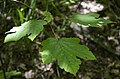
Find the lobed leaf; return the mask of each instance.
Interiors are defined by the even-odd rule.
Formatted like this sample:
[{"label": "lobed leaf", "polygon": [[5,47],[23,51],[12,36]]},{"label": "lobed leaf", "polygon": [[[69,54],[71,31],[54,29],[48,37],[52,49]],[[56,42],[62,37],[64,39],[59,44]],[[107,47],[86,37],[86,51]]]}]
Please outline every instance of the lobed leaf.
[{"label": "lobed leaf", "polygon": [[87,60],[94,60],[96,59],[94,55],[92,53],[86,46],[82,45],[79,44],[80,40],[77,38],[62,38],[58,40],[53,38],[48,38],[48,39],[43,41],[42,44],[43,46],[41,54],[43,63],[50,63],[54,61],[58,61],[57,62],[60,68],[64,69],[64,70],[73,74],[76,75],[76,74],[79,69],[79,65],[81,64],[81,60],[79,58]]},{"label": "lobed leaf", "polygon": [[38,34],[43,30],[43,25],[44,25],[47,23],[43,20],[30,20],[30,21],[23,23],[21,26],[17,27],[13,27],[10,31],[6,32],[10,34],[6,34],[8,35],[5,37],[4,43],[12,41],[18,41],[20,39],[25,36],[29,36],[27,37],[33,41]]}]

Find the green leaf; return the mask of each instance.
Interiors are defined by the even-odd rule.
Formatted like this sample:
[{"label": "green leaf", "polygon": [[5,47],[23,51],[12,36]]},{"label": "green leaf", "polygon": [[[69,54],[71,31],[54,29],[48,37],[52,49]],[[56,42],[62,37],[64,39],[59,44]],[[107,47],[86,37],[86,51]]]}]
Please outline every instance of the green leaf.
[{"label": "green leaf", "polygon": [[44,14],[45,18],[43,19],[46,20],[48,23],[53,20],[53,17],[50,12],[45,11]]},{"label": "green leaf", "polygon": [[75,3],[77,1],[75,0],[68,0],[72,3]]},{"label": "green leaf", "polygon": [[0,71],[0,79],[4,79],[4,76],[3,71]]},{"label": "green leaf", "polygon": [[[13,71],[9,71],[11,72],[7,72],[5,73],[7,78],[9,78],[13,76],[16,76],[21,74],[21,72]],[[3,71],[0,71],[0,79],[4,79],[4,76]]]},{"label": "green leaf", "polygon": [[96,27],[103,25],[105,25],[112,22],[113,21],[107,20],[105,20],[101,18],[99,18],[99,14],[95,13],[91,13],[85,14],[74,13],[72,17],[71,16],[70,21],[84,25],[86,25]]},{"label": "green leaf", "polygon": [[81,60],[79,58],[87,60],[94,60],[96,59],[94,55],[92,53],[86,46],[82,45],[79,44],[80,40],[77,38],[62,38],[58,40],[53,38],[48,38],[48,39],[43,41],[42,44],[43,46],[41,54],[43,63],[50,63],[54,61],[57,61],[60,68],[64,69],[64,70],[73,74],[76,75],[76,74],[79,69],[79,65],[81,64]]},{"label": "green leaf", "polygon": [[7,72],[5,73],[8,78],[13,77],[11,76],[16,76],[21,74],[21,72],[13,71],[9,71],[11,72]]},{"label": "green leaf", "polygon": [[4,41],[5,43],[8,42],[13,41],[17,41],[23,37],[25,36],[29,36],[27,37],[33,41],[38,34],[43,30],[43,25],[44,25],[47,23],[43,20],[30,20],[30,21],[23,23],[21,26],[17,27],[13,27],[10,31],[6,32],[10,34],[6,34],[8,35],[6,36]]},{"label": "green leaf", "polygon": [[21,10],[17,9],[17,10],[19,14],[19,16],[21,23],[23,23],[25,19],[23,14]]}]

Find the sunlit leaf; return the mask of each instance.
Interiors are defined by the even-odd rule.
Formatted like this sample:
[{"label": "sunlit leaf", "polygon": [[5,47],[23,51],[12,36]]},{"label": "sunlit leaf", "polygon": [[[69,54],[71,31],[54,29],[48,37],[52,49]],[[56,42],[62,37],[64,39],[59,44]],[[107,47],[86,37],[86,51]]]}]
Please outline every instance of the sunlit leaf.
[{"label": "sunlit leaf", "polygon": [[5,43],[8,42],[13,41],[17,41],[23,37],[25,36],[29,36],[27,37],[33,41],[38,34],[43,30],[43,25],[47,24],[46,23],[45,21],[41,20],[30,20],[30,21],[23,23],[21,26],[17,27],[13,27],[10,31],[6,32],[10,34],[6,34],[8,35],[6,36],[4,41]]},{"label": "sunlit leaf", "polygon": [[76,75],[76,74],[79,69],[79,65],[81,64],[81,60],[79,58],[86,60],[94,60],[96,59],[94,55],[92,53],[86,46],[82,45],[79,44],[80,40],[77,38],[62,38],[58,40],[53,38],[48,38],[48,39],[43,41],[42,44],[43,46],[41,54],[42,56],[42,61],[45,63],[50,63],[54,61],[58,61],[57,62],[60,68],[64,69],[64,70],[73,74]]}]

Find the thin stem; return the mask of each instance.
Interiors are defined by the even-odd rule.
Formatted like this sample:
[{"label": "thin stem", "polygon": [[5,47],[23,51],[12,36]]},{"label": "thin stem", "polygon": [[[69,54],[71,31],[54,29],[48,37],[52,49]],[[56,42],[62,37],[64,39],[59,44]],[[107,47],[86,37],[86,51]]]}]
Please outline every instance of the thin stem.
[{"label": "thin stem", "polygon": [[55,32],[51,25],[50,26],[52,31],[56,39],[60,38]]},{"label": "thin stem", "polygon": [[85,34],[82,26],[80,25],[81,32],[83,36],[84,41],[85,39]]},{"label": "thin stem", "polygon": [[15,2],[23,5],[29,8],[29,9],[33,9],[31,7],[24,3],[20,1],[12,1],[10,2]]},{"label": "thin stem", "polygon": [[63,20],[65,18],[63,14],[59,11],[56,5],[52,2],[52,6],[54,7],[57,12],[61,17]]},{"label": "thin stem", "polygon": [[59,68],[57,65],[57,75],[59,79],[60,79],[60,75]]},{"label": "thin stem", "polygon": [[4,79],[7,79],[5,72],[5,69],[3,68],[4,66],[3,59],[2,61],[1,55],[0,53],[0,60],[2,65],[2,69],[4,77]]},{"label": "thin stem", "polygon": [[32,0],[30,6],[27,17],[27,20],[29,20],[31,15],[32,15],[33,12],[34,14],[34,10],[32,13],[32,9],[33,10],[35,9],[36,1],[37,0]]},{"label": "thin stem", "polygon": [[47,0],[46,7],[46,11],[48,11],[48,2]]}]

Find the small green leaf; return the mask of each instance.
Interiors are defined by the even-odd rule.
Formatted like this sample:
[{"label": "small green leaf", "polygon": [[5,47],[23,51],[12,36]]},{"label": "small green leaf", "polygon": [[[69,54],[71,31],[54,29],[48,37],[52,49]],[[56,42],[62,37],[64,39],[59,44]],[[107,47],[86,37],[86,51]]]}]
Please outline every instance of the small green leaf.
[{"label": "small green leaf", "polygon": [[79,44],[80,40],[77,38],[62,38],[58,40],[53,38],[48,38],[48,39],[43,41],[42,44],[43,46],[41,54],[43,63],[50,63],[54,61],[57,61],[60,68],[64,69],[64,70],[73,74],[76,75],[76,74],[79,69],[79,65],[81,64],[81,60],[79,58],[87,60],[94,60],[96,59],[94,55],[92,53],[86,46],[82,45]]},{"label": "small green leaf", "polygon": [[72,3],[75,3],[77,1],[75,0],[68,0]]},{"label": "small green leaf", "polygon": [[19,17],[22,24],[24,22],[25,18],[21,10],[17,9],[18,13],[19,13]]},{"label": "small green leaf", "polygon": [[3,71],[0,71],[0,79],[4,79],[4,76]]},{"label": "small green leaf", "polygon": [[70,21],[84,25],[92,26],[93,27],[97,27],[103,25],[105,25],[112,22],[113,21],[108,20],[105,20],[101,18],[99,18],[99,14],[95,13],[91,13],[85,14],[74,13],[72,17],[71,16]]},{"label": "small green leaf", "polygon": [[6,36],[4,41],[5,43],[8,42],[13,41],[17,41],[23,37],[25,36],[29,36],[27,37],[33,41],[38,34],[43,30],[43,25],[44,25],[47,23],[43,20],[30,20],[30,21],[23,23],[21,26],[17,27],[13,27],[10,31],[6,32],[11,34],[7,34],[7,36]]},{"label": "small green leaf", "polygon": [[45,11],[44,14],[45,18],[43,19],[46,20],[48,23],[53,20],[53,17],[50,12]]},{"label": "small green leaf", "polygon": [[13,71],[9,71],[11,72],[7,72],[5,73],[8,78],[13,77],[11,76],[16,76],[21,74],[21,72]]},{"label": "small green leaf", "polygon": [[[16,76],[21,74],[21,72],[13,71],[9,71],[11,72],[7,72],[5,73],[7,78],[9,78],[13,76]],[[4,79],[4,76],[3,71],[0,71],[0,79]]]}]

